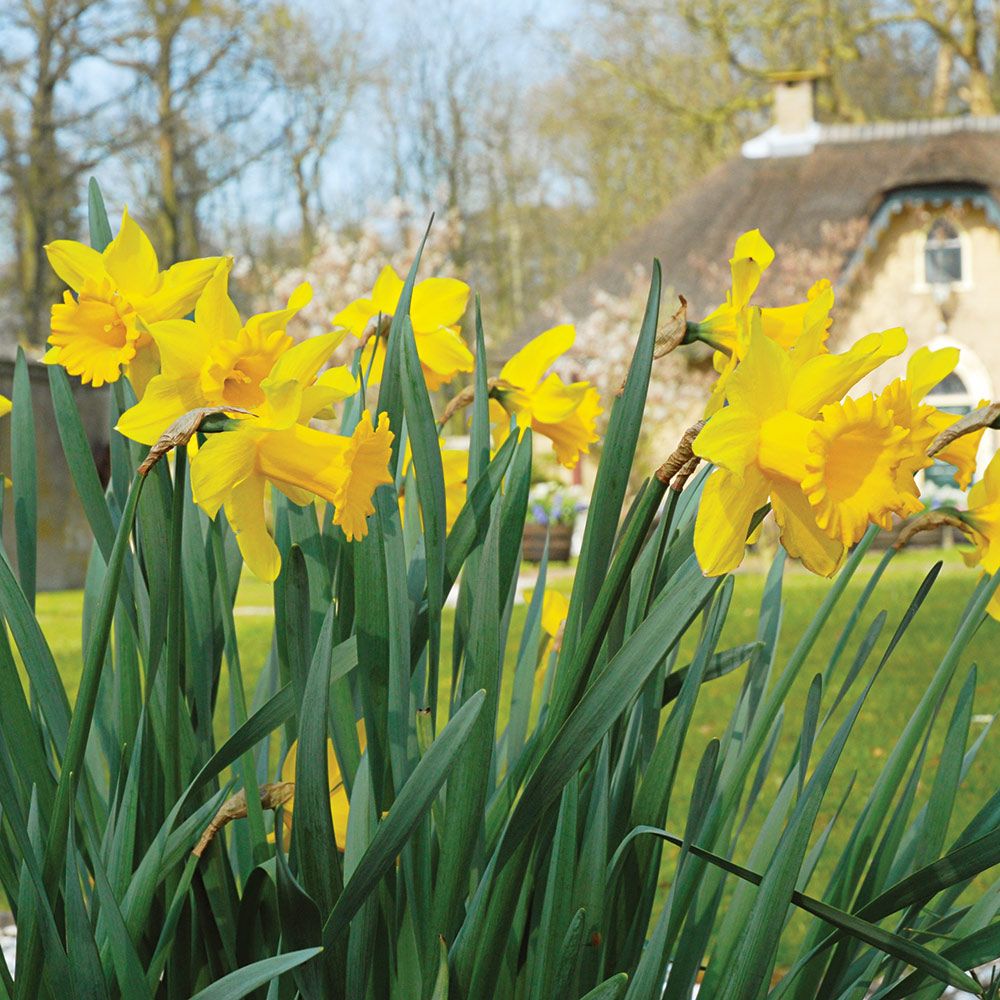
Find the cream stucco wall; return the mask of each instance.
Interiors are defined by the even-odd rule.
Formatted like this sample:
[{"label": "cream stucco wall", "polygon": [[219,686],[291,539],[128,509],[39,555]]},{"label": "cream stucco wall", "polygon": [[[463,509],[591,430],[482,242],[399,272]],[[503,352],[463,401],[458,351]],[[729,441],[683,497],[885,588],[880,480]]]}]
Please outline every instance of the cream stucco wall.
[{"label": "cream stucco wall", "polygon": [[[971,392],[984,398],[996,398],[1000,383],[1000,233],[980,210],[967,207],[948,209],[947,217],[960,230],[963,246],[963,281],[952,289],[943,305],[937,302],[933,291],[923,280],[923,254],[927,230],[938,213],[928,209],[907,208],[896,215],[861,268],[848,294],[842,297],[835,314],[833,350],[842,349],[866,333],[903,325],[910,342],[905,356],[882,367],[864,389],[876,389],[905,371],[906,357],[919,347],[958,346],[963,352],[957,372]],[[988,458],[1000,444],[996,432],[990,432],[990,440],[984,440],[981,458]]]}]

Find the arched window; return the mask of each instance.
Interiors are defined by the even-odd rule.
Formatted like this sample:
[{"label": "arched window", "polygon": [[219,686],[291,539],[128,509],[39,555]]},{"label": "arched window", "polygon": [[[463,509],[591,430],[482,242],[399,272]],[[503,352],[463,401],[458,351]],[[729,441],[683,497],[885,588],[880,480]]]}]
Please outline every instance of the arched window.
[{"label": "arched window", "polygon": [[[951,464],[935,458],[934,464],[924,470],[923,483],[921,491],[924,501],[931,506],[956,503],[964,507],[964,497],[955,478],[956,468]],[[964,415],[977,406],[978,400],[974,399],[964,381],[956,372],[952,372],[930,391],[923,401],[945,412]]]},{"label": "arched window", "polygon": [[959,233],[955,226],[945,218],[939,217],[932,224],[927,234],[924,251],[925,284],[932,286],[949,286],[963,281],[963,264],[962,241]]}]

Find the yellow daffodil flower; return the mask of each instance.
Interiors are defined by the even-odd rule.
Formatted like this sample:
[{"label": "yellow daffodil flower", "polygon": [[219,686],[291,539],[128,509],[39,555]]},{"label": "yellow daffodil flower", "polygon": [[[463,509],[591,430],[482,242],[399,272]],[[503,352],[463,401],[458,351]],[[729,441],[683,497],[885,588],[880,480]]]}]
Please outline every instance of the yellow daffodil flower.
[{"label": "yellow daffodil flower", "polygon": [[551,639],[556,650],[560,649],[562,638],[562,633],[569,610],[569,600],[563,592],[554,589],[548,588],[543,596],[541,619],[541,626],[543,630]]},{"label": "yellow daffodil flower", "polygon": [[[823,278],[810,288],[806,302],[790,306],[758,310],[763,334],[787,350],[801,342],[808,344],[810,352],[823,353],[831,324],[830,315],[834,302],[834,293],[829,281]],[[747,304],[735,317],[733,326],[734,334],[733,340],[725,339],[725,350],[717,350],[713,356],[713,365],[719,374],[706,407],[705,416],[709,417],[724,406],[727,383],[737,365],[744,357],[749,344],[750,328],[750,308]]]},{"label": "yellow daffodil flower", "polygon": [[[979,565],[984,572],[991,575],[1000,571],[1000,452],[991,459],[984,472],[983,477],[972,486],[968,493],[968,508],[960,516],[975,547],[972,551],[962,552],[968,566]],[[1000,590],[991,599],[987,609],[992,618],[1000,620]]]},{"label": "yellow daffodil flower", "polygon": [[5,416],[11,412],[12,408],[12,404],[11,400],[0,394],[0,417]]},{"label": "yellow daffodil flower", "polygon": [[203,406],[233,406],[259,415],[266,402],[274,399],[264,391],[268,384],[285,381],[300,388],[302,398],[286,398],[285,405],[298,406],[298,419],[304,422],[357,391],[358,381],[344,366],[317,373],[344,336],[339,332],[318,336],[297,344],[284,332],[288,322],[311,300],[311,287],[302,283],[292,294],[285,309],[254,315],[243,325],[227,291],[228,269],[218,268],[195,305],[194,320],[176,319],[150,324],[150,332],[159,349],[162,369],[150,382],[141,400],[121,417],[116,429],[134,440],[151,446],[180,415]]},{"label": "yellow daffodil flower", "polygon": [[154,248],[143,230],[130,217],[125,209],[119,233],[102,253],[72,240],[58,240],[44,247],[53,270],[77,295],[65,292],[64,301],[52,307],[50,347],[44,358],[46,363],[63,365],[69,373],[96,387],[118,380],[123,368],[140,396],[159,366],[158,349],[148,330],[149,324],[175,319],[188,313],[217,267],[230,265],[224,258],[214,257],[180,262],[161,273]]},{"label": "yellow daffodil flower", "polygon": [[442,449],[441,453],[445,491],[446,507],[446,529],[450,531],[463,507],[467,498],[468,462],[468,452],[454,449]]},{"label": "yellow daffodil flower", "polygon": [[[533,681],[532,702],[537,706],[541,699],[546,676],[545,668],[552,653],[561,650],[564,626],[569,610],[569,599],[562,592],[548,587],[543,594],[540,625],[545,638],[541,645]],[[524,591],[522,596],[526,604],[530,604],[534,594],[534,587]]]},{"label": "yellow daffodil flower", "polygon": [[[331,813],[337,850],[343,852],[346,848],[350,804],[340,765],[335,752],[332,740],[327,741],[327,763]],[[297,739],[291,746],[284,760],[278,781],[295,783],[297,758]],[[284,846],[287,851],[290,847],[294,808],[294,792],[292,796],[283,807]],[[360,749],[363,753],[366,746],[366,734],[363,720],[357,720],[357,730]]]},{"label": "yellow daffodil flower", "polygon": [[[468,285],[458,279],[433,277],[416,283],[412,294],[410,314],[418,354],[428,388],[433,391],[448,383],[460,372],[472,372],[475,358],[461,337],[459,322],[466,309],[470,290]],[[391,266],[385,266],[376,281],[370,296],[357,299],[334,316],[332,322],[334,326],[344,328],[366,342],[362,355],[361,372],[368,374],[370,384],[377,384],[382,380],[389,323],[397,308],[404,283]]]},{"label": "yellow daffodil flower", "polygon": [[785,549],[814,572],[828,577],[838,568],[847,546],[858,539],[871,519],[882,524],[893,512],[912,511],[912,497],[899,491],[895,471],[905,456],[905,429],[895,426],[889,409],[873,397],[840,402],[845,393],[863,377],[906,348],[906,336],[900,328],[865,337],[843,354],[820,353],[820,345],[802,342],[789,352],[763,334],[758,313],[753,311],[750,349],[728,382],[728,407],[713,415],[694,442],[694,452],[718,466],[705,483],[696,524],[695,551],[706,575],[718,575],[736,568],[742,560],[752,515],[770,499]]},{"label": "yellow daffodil flower", "polygon": [[[933,459],[927,456],[927,451],[935,437],[960,419],[959,415],[947,413],[923,402],[924,396],[956,368],[959,358],[959,349],[950,347],[933,351],[924,346],[914,353],[908,361],[905,379],[895,379],[879,396],[892,412],[894,421],[908,430],[909,456],[897,471],[901,488],[907,488],[915,497],[918,492],[913,476],[916,472],[933,464]],[[956,481],[961,489],[967,489],[975,472],[977,453],[985,428],[957,439],[937,454],[937,458],[956,466]]]},{"label": "yellow daffodil flower", "polygon": [[269,483],[299,505],[309,504],[316,496],[334,505],[334,523],[341,527],[349,541],[367,535],[367,516],[375,511],[371,496],[379,485],[393,482],[387,470],[393,436],[386,413],[381,414],[376,427],[365,410],[351,437],[326,433],[296,421],[295,394],[288,382],[277,382],[265,387],[268,395],[275,397],[262,411],[263,417],[242,419],[237,429],[211,435],[191,462],[191,483],[194,500],[212,518],[223,505],[247,566],[261,579],[273,582],[280,569],[280,554],[266,526],[265,493]]},{"label": "yellow daffodil flower", "polygon": [[764,273],[774,260],[775,252],[758,230],[754,229],[744,233],[736,240],[733,256],[730,260],[731,287],[726,296],[726,300],[696,326],[700,338],[731,354],[740,335],[740,319],[749,305]]},{"label": "yellow daffodil flower", "polygon": [[602,411],[597,390],[586,381],[565,383],[559,375],[549,371],[554,362],[573,345],[576,330],[570,325],[561,325],[539,334],[505,363],[491,393],[491,417],[498,430],[499,444],[506,436],[509,424],[506,414],[514,415],[520,430],[531,427],[534,432],[550,439],[559,462],[570,469],[576,465],[581,454],[588,453],[590,444],[597,442],[596,419]]}]

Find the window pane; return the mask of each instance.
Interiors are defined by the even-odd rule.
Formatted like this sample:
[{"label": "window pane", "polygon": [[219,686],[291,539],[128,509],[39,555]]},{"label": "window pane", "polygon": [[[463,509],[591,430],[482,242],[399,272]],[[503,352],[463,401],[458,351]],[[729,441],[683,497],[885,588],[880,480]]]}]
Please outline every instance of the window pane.
[{"label": "window pane", "polygon": [[[952,371],[929,392],[929,398],[935,398],[943,396],[963,396],[968,395],[968,391],[962,379]],[[968,407],[944,407],[949,412],[957,412],[963,414],[970,411]]]},{"label": "window pane", "polygon": [[926,283],[931,284],[948,284],[962,280],[961,247],[953,245],[943,245],[933,246],[929,240],[925,253],[925,267]]}]

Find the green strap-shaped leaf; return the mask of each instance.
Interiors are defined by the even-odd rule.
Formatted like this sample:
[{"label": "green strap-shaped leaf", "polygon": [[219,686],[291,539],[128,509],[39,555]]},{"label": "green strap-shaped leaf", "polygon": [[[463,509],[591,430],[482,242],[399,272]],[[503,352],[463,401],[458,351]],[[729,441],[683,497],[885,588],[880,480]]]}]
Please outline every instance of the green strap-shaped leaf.
[{"label": "green strap-shaped leaf", "polygon": [[423,250],[433,219],[431,220],[419,246],[404,283],[391,321],[385,350],[386,354],[378,398],[377,413],[388,413],[391,428],[395,433],[392,445],[390,468],[394,475],[399,471],[400,459],[401,430],[403,425],[402,354],[403,324],[409,317],[412,294]]},{"label": "green strap-shaped leaf", "polygon": [[15,576],[5,552],[0,547],[0,604],[28,675],[37,703],[59,756],[64,754],[70,726],[70,711],[68,699],[52,654],[30,605]]},{"label": "green strap-shaped leaf", "polygon": [[320,948],[308,948],[273,957],[256,962],[228,974],[218,981],[195,994],[190,1000],[239,1000],[252,992],[259,987],[276,979],[285,973],[309,961],[323,950]]},{"label": "green strap-shaped leaf", "polygon": [[[574,583],[570,610],[564,630],[564,649],[567,654],[574,654],[574,647],[601,589],[609,564],[642,424],[651,370],[660,303],[661,271],[659,262],[654,260],[649,295],[634,354],[622,393],[614,401],[602,449],[602,456],[594,487]],[[560,683],[557,678],[554,702],[561,700]],[[567,679],[575,684],[576,677]]]},{"label": "green strap-shaped leaf", "polygon": [[18,347],[13,380],[13,408],[10,415],[12,488],[14,507],[14,520],[19,578],[26,596],[33,609],[35,605],[38,527],[35,423],[29,369],[23,349]]},{"label": "green strap-shaped leaf", "polygon": [[91,177],[88,186],[88,214],[90,241],[93,248],[101,252],[106,248],[113,238],[104,200],[96,178]]},{"label": "green strap-shaped leaf", "polygon": [[331,614],[326,617],[309,670],[299,711],[299,738],[295,776],[295,808],[293,814],[293,830],[298,868],[305,889],[317,904],[325,920],[342,888],[342,875],[337,854],[330,804],[330,781],[327,750],[327,715],[334,622]]},{"label": "green strap-shaped leaf", "polygon": [[[1000,954],[1000,922],[995,922],[977,930],[960,940],[947,945],[941,952],[942,956],[964,969],[973,969],[992,961]],[[926,982],[927,975],[919,970],[914,970],[887,992],[875,994],[879,1000],[899,1000],[916,995],[918,988]]]},{"label": "green strap-shaped leaf", "polygon": [[468,486],[470,490],[478,481],[490,461],[490,432],[488,373],[488,364],[480,298],[477,292],[475,299],[475,326],[476,340],[474,382],[474,393],[470,434],[468,474]]},{"label": "green strap-shaped leaf", "polygon": [[411,323],[408,318],[402,323],[403,400],[421,515],[426,567],[426,594],[429,630],[427,703],[436,706],[437,686],[441,639],[441,616],[444,598],[445,568],[446,504],[443,468],[436,424],[426,386]]},{"label": "green strap-shaped leaf", "polygon": [[906,907],[920,905],[932,899],[938,892],[971,878],[1000,863],[1000,826],[994,830],[973,842],[958,848],[943,857],[911,874],[886,890],[857,912],[857,916],[872,921],[879,920]]},{"label": "green strap-shaped leaf", "polygon": [[118,901],[115,897],[103,867],[97,859],[92,859],[95,885],[100,902],[102,919],[101,925],[106,933],[111,957],[123,996],[140,1000],[144,997],[152,998],[153,994],[148,985],[140,958],[124,920]]},{"label": "green strap-shaped leaf", "polygon": [[330,944],[346,929],[351,919],[392,865],[415,827],[430,809],[439,791],[456,763],[468,740],[485,701],[486,691],[480,691],[471,697],[447,724],[413,771],[408,781],[398,793],[391,809],[379,826],[373,839],[337,902],[323,930],[323,943]]},{"label": "green strap-shaped leaf", "polygon": [[95,611],[91,634],[86,650],[79,688],[70,723],[45,851],[43,875],[47,891],[54,897],[57,881],[64,870],[68,818],[83,769],[84,755],[93,719],[102,669],[105,662],[118,588],[144,478],[137,476],[129,495],[129,499],[120,524],[105,578],[99,604]]},{"label": "green strap-shaped leaf", "polygon": [[531,775],[503,834],[499,849],[499,867],[507,861],[520,841],[531,831],[543,813],[640,690],[665,655],[680,638],[720,581],[704,577],[692,555],[655,602],[648,617],[626,641],[618,653],[586,690],[560,730],[556,734]]},{"label": "green strap-shaped leaf", "polygon": [[[884,930],[874,924],[794,890],[791,896],[792,903],[842,931],[895,957],[948,984],[979,995],[980,986],[959,967],[949,960],[910,940]],[[691,853],[742,879],[759,886],[763,880],[763,876],[689,843]],[[682,846],[682,840],[660,829],[644,828],[641,832],[657,836],[678,847]]]},{"label": "green strap-shaped leaf", "polygon": [[[234,762],[245,752],[254,746],[296,713],[296,700],[293,686],[289,684],[282,688],[250,717],[245,724],[238,728],[202,767],[189,784],[178,803],[179,808],[185,806],[195,793]],[[180,811],[176,806],[174,812]]]},{"label": "green strap-shaped leaf", "polygon": [[[582,624],[578,640],[568,645],[564,641],[545,730],[548,741],[554,736],[585,688],[614,613],[666,490],[666,486],[655,478],[646,483],[629,523],[624,529],[620,546],[610,567],[602,576],[598,589],[592,597],[572,597],[569,615],[573,616],[574,603],[587,603],[587,614]],[[595,515],[592,511],[588,516],[588,526]]]},{"label": "green strap-shaped leaf", "polygon": [[611,977],[580,998],[580,1000],[620,1000],[624,995],[628,986],[628,975],[623,972]]}]

